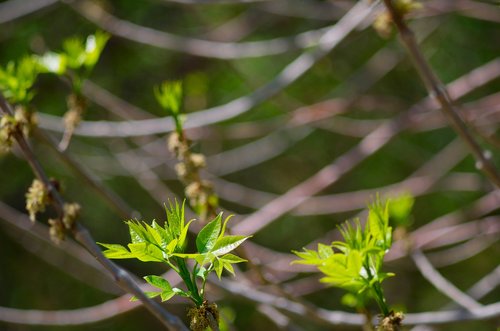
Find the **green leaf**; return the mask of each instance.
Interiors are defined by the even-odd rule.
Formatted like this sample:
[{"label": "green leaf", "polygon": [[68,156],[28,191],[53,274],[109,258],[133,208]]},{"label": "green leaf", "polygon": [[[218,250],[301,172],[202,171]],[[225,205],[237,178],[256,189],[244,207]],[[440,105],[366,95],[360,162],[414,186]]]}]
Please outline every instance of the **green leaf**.
[{"label": "green leaf", "polygon": [[318,246],[318,253],[320,258],[322,259],[326,259],[333,255],[334,253],[332,247],[330,246],[319,243]]},{"label": "green leaf", "polygon": [[184,249],[186,245],[186,239],[188,230],[190,225],[194,220],[191,220],[184,226],[180,234],[177,245],[175,246],[179,249],[176,250],[180,252],[184,251]]},{"label": "green leaf", "polygon": [[173,254],[175,251],[178,243],[178,239],[174,239],[167,245],[166,249],[167,253],[174,255]]},{"label": "green leaf", "polygon": [[176,293],[172,290],[170,291],[162,291],[161,294],[161,298],[162,302],[165,301],[167,301],[173,297]]},{"label": "green leaf", "polygon": [[128,244],[128,247],[135,257],[141,261],[146,262],[164,262],[163,253],[158,247],[150,244],[144,243],[134,243]]},{"label": "green leaf", "polygon": [[226,218],[223,223],[222,228],[219,235],[219,239],[222,238],[225,234],[225,230],[226,232],[227,225],[229,221],[234,215],[230,215],[227,217]]},{"label": "green leaf", "polygon": [[35,82],[38,75],[40,67],[35,57],[31,56],[26,56],[17,62],[17,63],[10,61],[5,68],[0,68],[0,89],[6,98],[11,102],[25,104],[29,103],[34,95],[34,93],[29,91]]},{"label": "green leaf", "polygon": [[[161,292],[157,292],[145,291],[144,294],[149,298],[153,298],[158,296],[161,295]],[[132,296],[129,301],[134,302],[132,301],[136,301],[139,299],[135,296]]]},{"label": "green leaf", "polygon": [[172,288],[168,281],[162,277],[154,275],[149,275],[144,277],[145,280],[151,285],[165,291],[172,291]]},{"label": "green leaf", "polygon": [[234,269],[232,265],[230,264],[232,263],[225,260],[221,259],[224,269],[231,273],[232,275],[236,274],[234,273]]},{"label": "green leaf", "polygon": [[383,241],[385,245],[386,237],[386,233],[388,226],[389,220],[388,207],[388,203],[382,204],[378,196],[374,203],[369,206],[368,225],[369,233],[379,241]]},{"label": "green leaf", "polygon": [[85,56],[83,64],[89,70],[93,68],[99,59],[102,52],[106,44],[110,37],[110,35],[101,31],[98,31],[93,35],[88,36],[85,43]]},{"label": "green leaf", "polygon": [[231,263],[237,263],[246,262],[247,260],[230,253],[225,255],[224,255],[220,257],[220,259],[226,262]]},{"label": "green leaf", "polygon": [[235,236],[229,236],[223,237],[218,239],[213,248],[210,252],[216,256],[218,256],[223,255],[233,250],[243,243],[244,241],[250,237],[251,236],[245,236],[237,235]]},{"label": "green leaf", "polygon": [[157,101],[162,107],[162,108],[171,112],[174,116],[179,114],[182,102],[182,81],[166,81],[154,88],[154,94]]},{"label": "green leaf", "polygon": [[65,54],[61,54],[53,52],[48,52],[41,56],[34,56],[39,66],[39,71],[45,73],[53,73],[58,75],[62,75],[66,72],[67,60]]},{"label": "green leaf", "polygon": [[172,289],[175,294],[178,295],[189,298],[190,297],[189,293],[188,293],[181,289],[177,288],[174,288]]},{"label": "green leaf", "polygon": [[167,231],[157,223],[155,222],[157,221],[153,221],[151,227],[160,235],[161,239],[161,246],[163,250],[166,250],[167,245],[171,242],[173,238],[170,235],[168,231]]},{"label": "green leaf", "polygon": [[63,44],[63,49],[67,59],[67,64],[70,68],[79,69],[85,66],[89,71],[94,67],[98,60],[106,43],[110,35],[99,31],[96,34],[88,36],[85,41],[78,37],[73,37],[65,40]]},{"label": "green leaf", "polygon": [[112,244],[98,243],[100,245],[108,249],[104,251],[103,252],[104,256],[108,258],[109,259],[122,259],[135,258],[135,254],[131,253],[124,247],[120,245],[116,244]]},{"label": "green leaf", "polygon": [[303,260],[295,260],[291,262],[291,264],[295,264],[314,265],[319,265],[323,263],[324,262],[321,258],[320,260],[319,254],[315,251],[304,248],[304,252],[296,251],[291,251],[297,256]]},{"label": "green leaf", "polygon": [[223,263],[217,259],[215,259],[213,265],[214,263],[214,268],[219,279],[221,279],[222,274],[224,267]]},{"label": "green leaf", "polygon": [[207,269],[204,267],[202,266],[198,268],[196,272],[196,277],[201,278],[203,280],[205,280],[207,275]]},{"label": "green leaf", "polygon": [[158,246],[162,247],[163,241],[163,239],[161,235],[158,231],[148,224],[146,223],[144,223],[144,225],[147,231],[150,235],[150,238],[153,239],[153,243],[158,245]]},{"label": "green leaf", "polygon": [[165,229],[170,232],[170,233],[173,238],[177,238],[179,237],[184,226],[185,221],[184,217],[185,199],[181,207],[176,199],[173,205],[169,200],[169,207],[165,206],[167,217],[167,221],[165,225]]},{"label": "green leaf", "polygon": [[411,222],[410,215],[415,201],[414,197],[409,194],[403,194],[395,198],[392,198],[389,202],[388,208],[389,218],[392,223],[398,226],[409,226]]},{"label": "green leaf", "polygon": [[166,301],[173,297],[175,293],[168,281],[161,277],[153,275],[148,275],[150,276],[145,276],[144,278],[149,284],[162,290],[161,292],[157,292],[160,294],[162,301]]},{"label": "green leaf", "polygon": [[139,243],[146,242],[147,240],[147,232],[137,221],[133,221],[131,220],[126,222],[126,223],[129,227],[129,231],[132,242],[133,243]]},{"label": "green leaf", "polygon": [[213,248],[216,243],[220,233],[222,224],[222,213],[221,213],[215,217],[215,219],[210,222],[203,227],[198,234],[196,238],[196,246],[199,253],[205,253],[209,251]]}]

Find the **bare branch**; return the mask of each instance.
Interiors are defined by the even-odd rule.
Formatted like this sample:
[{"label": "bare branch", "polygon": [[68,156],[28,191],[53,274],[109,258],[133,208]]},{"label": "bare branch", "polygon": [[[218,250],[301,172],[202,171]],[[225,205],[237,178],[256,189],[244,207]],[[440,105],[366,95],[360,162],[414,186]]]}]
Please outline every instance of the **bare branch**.
[{"label": "bare branch", "polygon": [[497,188],[500,188],[500,176],[487,154],[481,147],[474,138],[454,105],[449,93],[445,87],[433,71],[421,52],[413,34],[404,21],[400,13],[395,9],[391,0],[383,0],[399,32],[402,42],[406,47],[415,67],[430,95],[434,99],[439,102],[441,109],[458,135],[462,138],[467,145],[477,161],[477,168],[485,173],[485,174]]},{"label": "bare branch", "polygon": [[59,0],[38,0],[34,1],[28,0],[10,0],[0,4],[0,24],[6,23],[19,18],[41,10],[49,7],[57,3]]},{"label": "bare branch", "polygon": [[[353,30],[368,19],[376,4],[368,5],[363,1],[356,4],[339,22],[327,30],[320,40],[317,49],[302,54],[287,66],[270,82],[248,95],[236,99],[226,104],[194,113],[187,118],[183,128],[188,129],[215,123],[235,117],[244,113],[276,94],[292,83],[313,66],[316,62],[327,54],[334,48]],[[124,137],[149,135],[170,132],[174,127],[171,117],[159,118],[135,121],[117,122],[95,121],[96,122],[82,121],[75,131],[75,135],[94,137]],[[45,114],[40,114],[40,127],[54,131],[63,132],[61,118]]]}]

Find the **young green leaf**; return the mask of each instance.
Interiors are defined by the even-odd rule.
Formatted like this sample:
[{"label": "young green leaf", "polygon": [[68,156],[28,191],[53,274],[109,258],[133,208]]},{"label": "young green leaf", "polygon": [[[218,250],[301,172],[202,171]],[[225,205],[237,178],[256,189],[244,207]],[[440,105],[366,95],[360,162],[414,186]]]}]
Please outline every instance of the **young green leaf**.
[{"label": "young green leaf", "polygon": [[167,221],[165,224],[165,229],[170,232],[170,233],[173,238],[177,238],[179,237],[184,226],[185,221],[184,216],[184,208],[185,200],[183,203],[181,208],[176,200],[173,205],[170,201],[169,203],[170,209],[165,205],[166,212],[167,216]]},{"label": "young green leaf", "polygon": [[172,291],[172,288],[168,281],[162,277],[154,275],[147,275],[149,276],[145,276],[144,278],[149,284],[162,290],[165,290]]},{"label": "young green leaf", "polygon": [[[158,296],[161,295],[161,292],[159,292],[145,291],[144,294],[149,298],[153,298]],[[131,303],[132,302],[139,300],[136,296],[132,296],[130,299]]]},{"label": "young green leaf", "polygon": [[83,64],[89,71],[93,68],[99,59],[104,48],[106,44],[110,37],[110,35],[101,31],[98,31],[93,35],[88,36],[85,43],[85,58]]},{"label": "young green leaf", "polygon": [[295,264],[314,265],[319,265],[323,264],[324,260],[324,259],[320,258],[320,257],[317,251],[312,250],[304,248],[304,252],[297,251],[293,251],[291,252],[298,256],[302,260],[295,260],[291,262],[291,264]]},{"label": "young green leaf", "polygon": [[221,230],[222,216],[221,212],[216,218],[207,224],[201,229],[196,238],[196,246],[199,253],[205,253],[209,251],[213,248],[217,241],[219,234]]},{"label": "young green leaf", "polygon": [[129,248],[131,253],[135,255],[133,256],[143,262],[163,262],[164,260],[162,251],[157,247],[151,244],[143,242],[141,243],[134,243],[128,244],[128,248]]},{"label": "young green leaf", "polygon": [[39,71],[42,73],[52,73],[58,75],[63,75],[66,71],[67,63],[67,59],[65,54],[61,54],[53,52],[48,52],[40,56],[34,56],[39,66]]},{"label": "young green leaf", "polygon": [[389,202],[388,208],[389,218],[392,224],[399,226],[406,226],[410,225],[411,220],[410,215],[415,201],[414,197],[409,194],[404,194],[392,199]]},{"label": "young green leaf", "polygon": [[186,239],[188,230],[190,225],[194,220],[190,220],[185,226],[184,225],[178,239],[177,246],[176,244],[177,249],[174,251],[179,252],[183,252],[186,245]]},{"label": "young green leaf", "polygon": [[322,259],[326,259],[333,255],[334,253],[332,247],[330,246],[319,243],[318,246],[318,253],[320,258]]},{"label": "young green leaf", "polygon": [[154,94],[156,99],[161,106],[166,110],[170,111],[174,116],[179,114],[180,109],[182,101],[182,82],[178,81],[174,81],[170,82],[165,80],[161,85],[154,87]]},{"label": "young green leaf", "polygon": [[152,243],[157,245],[160,247],[162,247],[163,243],[163,239],[159,231],[153,228],[153,227],[146,223],[144,223],[144,225],[146,229],[150,236],[150,237],[153,241]]},{"label": "young green leaf", "polygon": [[122,259],[135,258],[135,254],[134,254],[130,252],[124,247],[120,245],[116,244],[111,244],[97,243],[100,245],[108,249],[104,251],[103,252],[104,256],[110,259]]},{"label": "young green leaf", "polygon": [[26,104],[30,102],[34,95],[34,93],[30,91],[39,73],[39,66],[36,59],[31,56],[26,56],[16,63],[14,62],[9,62],[5,68],[0,68],[0,89],[4,95],[10,102],[15,103]]},{"label": "young green leaf", "polygon": [[251,236],[224,236],[226,237],[219,238],[210,252],[216,256],[220,256],[225,254],[228,253],[236,248],[240,245],[247,239]]},{"label": "young green leaf", "polygon": [[214,268],[219,279],[221,279],[222,274],[224,267],[223,263],[218,259],[215,259],[213,264],[214,266]]},{"label": "young green leaf", "polygon": [[223,255],[220,259],[228,263],[237,263],[246,262],[247,260],[230,253],[229,254]]},{"label": "young green leaf", "polygon": [[229,221],[234,215],[230,215],[227,217],[226,218],[223,223],[222,228],[219,235],[218,239],[222,238],[225,234],[225,233],[227,226],[227,225]]}]

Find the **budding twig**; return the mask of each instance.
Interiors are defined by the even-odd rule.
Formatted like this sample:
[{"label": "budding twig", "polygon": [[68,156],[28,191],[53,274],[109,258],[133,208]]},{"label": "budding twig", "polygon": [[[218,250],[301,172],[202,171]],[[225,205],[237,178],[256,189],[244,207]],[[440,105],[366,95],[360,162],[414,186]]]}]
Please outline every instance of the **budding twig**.
[{"label": "budding twig", "polygon": [[[74,222],[71,230],[76,240],[86,248],[110,273],[118,285],[128,292],[133,294],[144,303],[145,307],[163,323],[169,330],[176,330],[187,331],[188,329],[180,320],[179,318],[165,310],[156,302],[146,296],[132,278],[129,273],[106,258],[104,256],[87,229],[79,223]],[[65,213],[65,201],[49,179],[46,174],[23,135],[21,131],[15,130],[13,135],[27,161],[38,179],[44,184],[48,191],[58,215],[59,222],[64,226],[62,223]],[[0,91],[0,112],[4,115],[12,115],[13,111],[11,106],[5,99]]]}]

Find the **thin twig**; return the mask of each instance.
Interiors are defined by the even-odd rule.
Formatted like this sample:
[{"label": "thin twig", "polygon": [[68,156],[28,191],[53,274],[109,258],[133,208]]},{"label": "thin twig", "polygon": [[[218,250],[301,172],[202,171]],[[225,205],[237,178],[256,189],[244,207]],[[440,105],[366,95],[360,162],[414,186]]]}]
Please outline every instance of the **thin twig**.
[{"label": "thin twig", "polygon": [[482,149],[475,139],[454,105],[452,100],[446,88],[434,72],[420,50],[414,35],[405,22],[400,12],[394,6],[392,0],[383,0],[400,35],[402,41],[406,47],[416,69],[428,91],[429,95],[438,101],[444,114],[448,119],[451,125],[459,136],[462,138],[469,148],[476,160],[476,164],[477,168],[485,173],[485,174],[497,188],[500,188],[500,176],[498,172],[487,153]]}]

